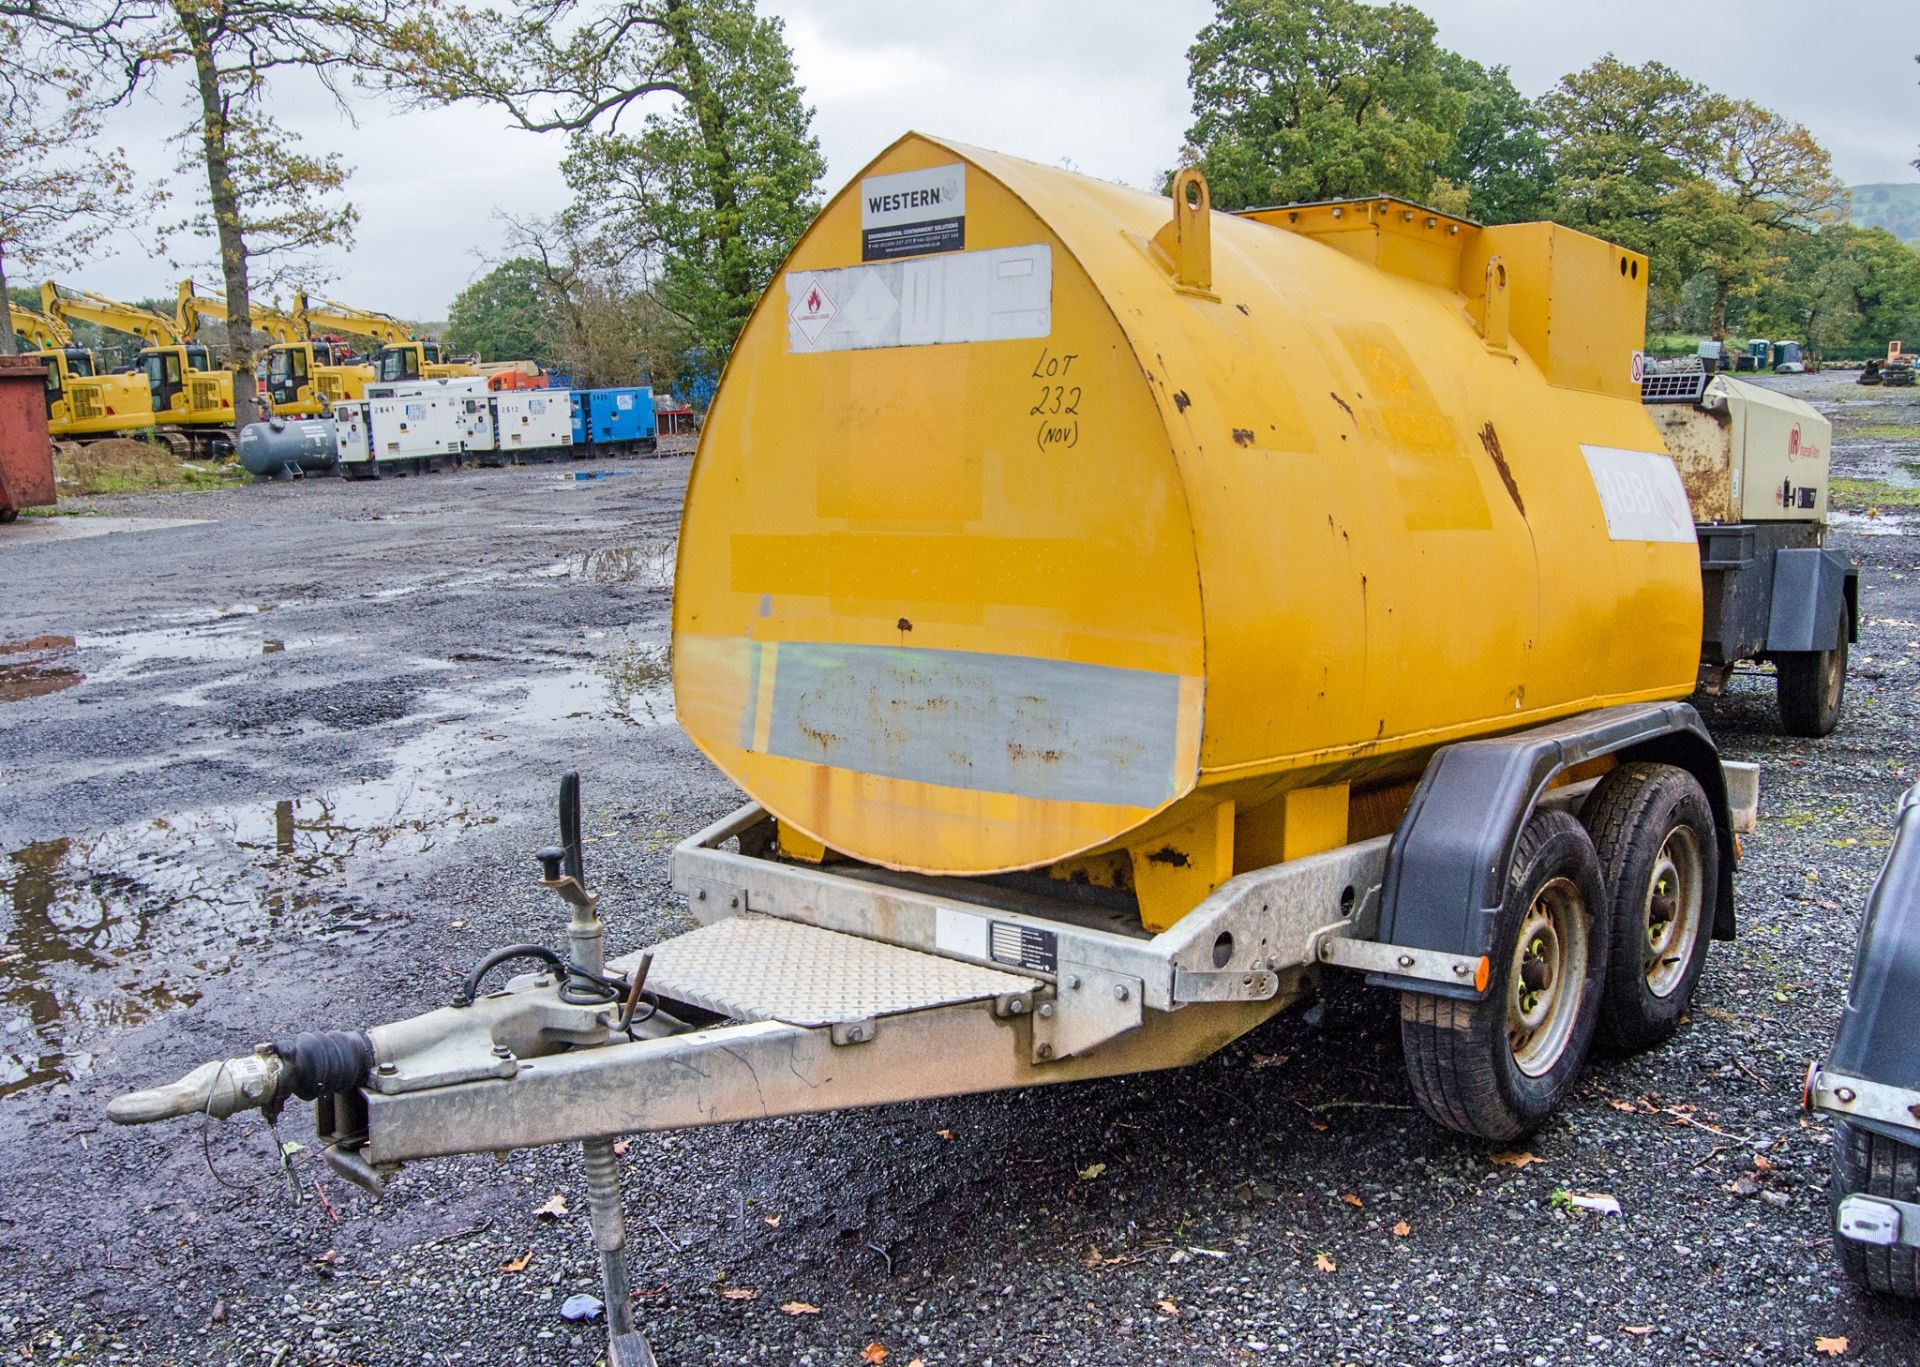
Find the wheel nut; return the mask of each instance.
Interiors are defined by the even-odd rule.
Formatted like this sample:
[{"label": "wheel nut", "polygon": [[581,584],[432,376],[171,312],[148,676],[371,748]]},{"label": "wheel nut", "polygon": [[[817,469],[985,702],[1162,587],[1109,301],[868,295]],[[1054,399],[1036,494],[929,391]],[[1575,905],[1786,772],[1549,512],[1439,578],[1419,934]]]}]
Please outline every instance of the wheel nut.
[{"label": "wheel nut", "polygon": [[1123,983],[1115,983],[1113,990],[1113,994],[1116,1000],[1121,1001],[1129,1000],[1130,994],[1128,987]]},{"label": "wheel nut", "polygon": [[1037,1009],[1037,1014],[1044,1019],[1051,1019],[1054,1013],[1054,1006],[1050,1003],[1042,1003]]},{"label": "wheel nut", "polygon": [[1053,1052],[1053,1045],[1043,1042],[1036,1046],[1036,1057],[1043,1059],[1051,1058]]},{"label": "wheel nut", "polygon": [[1842,1087],[1835,1090],[1836,1099],[1844,1103],[1852,1103],[1856,1098],[1856,1093],[1852,1088]]}]

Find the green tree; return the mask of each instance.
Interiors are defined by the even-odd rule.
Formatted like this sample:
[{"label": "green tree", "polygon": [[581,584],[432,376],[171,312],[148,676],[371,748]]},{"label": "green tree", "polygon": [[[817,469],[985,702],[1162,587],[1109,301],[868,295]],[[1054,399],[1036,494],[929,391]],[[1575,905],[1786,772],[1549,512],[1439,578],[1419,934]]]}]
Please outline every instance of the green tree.
[{"label": "green tree", "polygon": [[[84,13],[52,0],[0,0],[0,354],[15,354],[16,340],[6,282],[9,268],[35,273],[66,267],[95,251],[116,224],[148,207],[152,197],[141,198],[122,152],[101,144],[101,105],[115,91],[87,61],[90,48],[118,10]],[[31,308],[38,301],[31,297],[19,301]]]},{"label": "green tree", "polygon": [[514,257],[500,263],[462,291],[451,304],[445,340],[454,353],[474,353],[486,362],[519,358],[552,361],[557,355],[551,306],[541,263],[526,257]]},{"label": "green tree", "polygon": [[[87,33],[86,52],[122,79],[121,101],[147,90],[167,97],[178,93],[175,75],[184,76],[188,118],[181,133],[182,169],[204,181],[204,197],[188,220],[156,230],[156,240],[172,228],[202,232],[216,243],[233,336],[252,336],[252,292],[263,264],[319,246],[349,242],[356,212],[338,198],[348,173],[336,157],[305,151],[271,116],[274,78],[295,70],[315,75],[350,116],[338,83],[370,67],[390,24],[389,0],[0,0],[0,17],[10,16],[44,37],[59,40],[77,24]],[[253,422],[257,411],[253,356],[245,347],[233,353],[235,422]]]},{"label": "green tree", "polygon": [[1495,224],[1532,221],[1549,216],[1551,208],[1553,168],[1537,104],[1514,87],[1506,67],[1488,67],[1442,48],[1435,59],[1445,85],[1463,97],[1460,124],[1449,152],[1438,168],[1439,179],[1467,191],[1466,215],[1483,222]]},{"label": "green tree", "polygon": [[[570,140],[564,171],[577,197],[571,216],[572,231],[594,230],[606,241],[605,254],[633,253],[661,304],[682,318],[698,344],[721,352],[730,347],[752,306],[818,207],[818,183],[825,169],[780,20],[757,15],[751,0],[553,0],[527,12],[422,8],[396,45],[393,85],[429,102],[485,101],[499,107],[523,130],[567,132]],[[622,129],[620,119],[638,115],[638,129]]]},{"label": "green tree", "polygon": [[1368,5],[1355,0],[1216,0],[1214,15],[1188,52],[1194,121],[1187,133],[1186,159],[1206,173],[1214,204],[1220,208],[1381,194],[1430,199],[1455,144],[1469,98],[1444,79],[1433,22],[1408,4]]}]

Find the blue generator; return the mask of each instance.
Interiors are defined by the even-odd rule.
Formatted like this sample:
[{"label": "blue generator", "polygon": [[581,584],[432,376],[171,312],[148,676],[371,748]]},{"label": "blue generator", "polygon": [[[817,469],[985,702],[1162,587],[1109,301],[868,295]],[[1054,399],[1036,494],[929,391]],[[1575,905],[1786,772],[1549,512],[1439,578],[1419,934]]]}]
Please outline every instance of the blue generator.
[{"label": "blue generator", "polygon": [[657,422],[651,387],[619,387],[578,392],[575,399],[585,407],[586,437],[592,455],[628,455],[652,452],[657,445]]},{"label": "blue generator", "polygon": [[588,442],[585,391],[574,390],[570,392],[569,399],[571,415],[572,442],[575,458],[583,458],[587,453]]}]

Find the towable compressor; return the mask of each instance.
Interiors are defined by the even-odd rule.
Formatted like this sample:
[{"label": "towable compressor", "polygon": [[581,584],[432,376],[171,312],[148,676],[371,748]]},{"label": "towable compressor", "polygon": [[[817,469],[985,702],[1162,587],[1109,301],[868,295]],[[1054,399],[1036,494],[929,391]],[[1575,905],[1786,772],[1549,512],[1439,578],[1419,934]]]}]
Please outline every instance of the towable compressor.
[{"label": "towable compressor", "polygon": [[689,480],[672,626],[677,713],[691,738],[752,800],[672,851],[671,874],[699,927],[615,958],[583,862],[578,779],[561,784],[561,843],[539,852],[539,880],[571,909],[563,941],[509,945],[479,960],[449,1004],[391,1025],[301,1034],[110,1105],[121,1124],[313,1100],[328,1162],[374,1193],[410,1160],[569,1142],[583,1147],[615,1364],[652,1361],[632,1321],[614,1140],[624,1134],[1132,1073],[1201,1060],[1343,969],[1396,992],[1412,1091],[1431,1117],[1461,1132],[1507,1142],[1540,1126],[1576,1078],[1593,1037],[1645,1048],[1677,1028],[1712,940],[1734,933],[1735,819],[1755,803],[1755,773],[1725,765],[1687,698],[1701,666],[1702,587],[1695,513],[1637,383],[1647,284],[1643,257],[1551,223],[1484,227],[1391,199],[1214,214],[1201,176],[1182,171],[1171,200],[910,134],[827,205],[754,310],[714,401]]}]

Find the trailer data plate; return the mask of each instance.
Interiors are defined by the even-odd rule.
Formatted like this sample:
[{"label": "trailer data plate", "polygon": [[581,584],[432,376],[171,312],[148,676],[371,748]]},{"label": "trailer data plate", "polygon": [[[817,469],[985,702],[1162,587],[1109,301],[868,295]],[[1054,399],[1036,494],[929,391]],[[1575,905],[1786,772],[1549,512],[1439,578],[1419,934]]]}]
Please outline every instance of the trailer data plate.
[{"label": "trailer data plate", "polygon": [[[1031,992],[1044,985],[1038,980],[817,927],[756,914],[733,916],[650,947],[654,959],[646,982],[649,992],[744,1021],[775,1021],[813,1027]],[[637,953],[615,961],[609,967],[627,973],[639,959]]]}]

